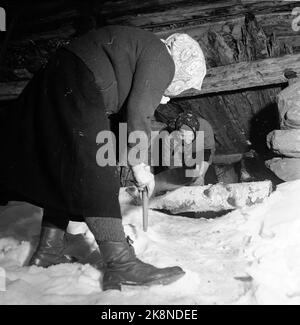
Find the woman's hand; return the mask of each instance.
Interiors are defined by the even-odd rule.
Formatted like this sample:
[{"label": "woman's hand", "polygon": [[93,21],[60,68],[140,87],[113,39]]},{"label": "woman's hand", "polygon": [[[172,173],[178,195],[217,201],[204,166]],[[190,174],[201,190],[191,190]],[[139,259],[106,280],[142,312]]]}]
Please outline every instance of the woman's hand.
[{"label": "woman's hand", "polygon": [[148,193],[148,197],[151,197],[152,194],[154,189],[155,185],[154,175],[151,173],[150,166],[147,165],[143,163],[137,165],[132,167],[133,174],[136,182],[137,187],[141,190],[145,188],[146,186]]},{"label": "woman's hand", "polygon": [[165,96],[162,96],[162,98],[160,102],[160,104],[167,104],[170,100],[170,98]]}]

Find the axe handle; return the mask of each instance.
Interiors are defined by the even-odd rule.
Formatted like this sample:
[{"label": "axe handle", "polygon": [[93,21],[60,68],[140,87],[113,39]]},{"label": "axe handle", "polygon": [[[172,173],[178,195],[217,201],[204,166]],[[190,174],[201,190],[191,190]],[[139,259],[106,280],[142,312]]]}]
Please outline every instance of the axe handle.
[{"label": "axe handle", "polygon": [[142,190],[142,194],[143,212],[143,231],[146,232],[148,228],[148,195],[147,190],[146,188]]}]

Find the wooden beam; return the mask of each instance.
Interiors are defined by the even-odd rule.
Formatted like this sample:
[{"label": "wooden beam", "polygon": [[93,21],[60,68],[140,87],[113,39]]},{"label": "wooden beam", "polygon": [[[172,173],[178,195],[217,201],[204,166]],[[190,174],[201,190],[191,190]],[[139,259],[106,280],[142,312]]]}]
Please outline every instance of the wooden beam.
[{"label": "wooden beam", "polygon": [[[297,1],[271,0],[264,1],[256,0],[187,0],[130,0],[106,0],[94,2],[92,5],[95,15],[100,14],[109,20],[109,23],[118,23],[126,21],[129,24],[137,26],[136,21],[139,26],[152,25],[156,23],[165,23],[177,21],[185,21],[199,19],[204,23],[209,20],[214,21],[218,21],[230,16],[242,16],[247,12],[252,11],[254,14],[275,12],[290,11],[290,9],[297,5]],[[46,15],[44,11],[43,17],[30,14],[32,24],[43,25],[57,21],[65,21],[74,18],[78,18],[80,7],[76,2],[71,3],[56,13],[49,7],[47,10],[51,12]],[[25,7],[28,12],[37,12],[38,6],[35,4],[30,6]],[[44,8],[46,4],[43,4],[40,9]]]},{"label": "wooden beam", "polygon": [[[286,71],[293,71],[300,76],[300,54],[293,55],[288,55],[281,57],[249,62],[243,62],[209,69],[204,81],[202,91],[194,90],[189,90],[177,96],[178,98],[198,96],[201,95],[214,93],[234,91],[243,89],[273,85],[287,83],[288,79],[284,75]],[[0,100],[7,100],[16,98],[25,86],[27,82],[25,80],[20,82],[14,82],[0,83]]]},{"label": "wooden beam", "polygon": [[[238,30],[236,29],[244,24],[245,15],[240,16],[242,17],[235,17],[228,19],[224,19],[214,22],[198,23],[190,25],[187,21],[184,26],[175,26],[171,29],[158,29],[154,32],[161,37],[166,37],[172,33],[181,32],[185,32],[200,36],[203,34],[207,33],[208,30],[213,30],[221,34],[224,33],[232,33],[237,36]],[[275,33],[277,37],[299,37],[299,32],[294,31],[292,28],[292,22],[295,17],[291,12],[276,12],[278,13],[260,14],[256,14],[255,17],[257,21],[267,34]],[[299,5],[300,8],[300,2]]]},{"label": "wooden beam", "polygon": [[183,93],[176,97],[189,97],[213,93],[223,92],[271,85],[282,84],[288,82],[288,79],[284,75],[286,71],[293,71],[298,75],[300,75],[300,54],[296,54],[294,55],[288,55],[281,57],[249,62],[242,62],[225,66],[222,66],[209,69],[204,81],[203,86],[201,91],[195,90],[190,90]]},{"label": "wooden beam", "polygon": [[[216,22],[234,18],[243,17],[246,13],[251,12],[256,15],[259,14],[266,14],[282,12],[292,12],[293,7],[299,6],[299,2],[295,1],[242,1],[238,0],[232,1],[202,1],[192,0],[167,5],[155,6],[146,10],[141,8],[138,13],[132,9],[128,11],[124,11],[124,7],[120,4],[118,9],[113,10],[113,17],[108,17],[109,23],[120,24],[124,24],[146,28],[156,27],[162,28],[165,26],[170,26],[175,27],[179,24],[194,24],[192,23],[203,24],[209,22]],[[103,10],[104,15],[112,12],[110,6],[108,10]],[[109,0],[106,5],[109,5]]]}]

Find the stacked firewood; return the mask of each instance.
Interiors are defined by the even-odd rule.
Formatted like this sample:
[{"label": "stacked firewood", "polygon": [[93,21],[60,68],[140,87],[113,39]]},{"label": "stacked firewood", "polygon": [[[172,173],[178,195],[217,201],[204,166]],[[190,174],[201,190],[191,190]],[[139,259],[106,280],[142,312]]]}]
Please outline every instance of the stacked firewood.
[{"label": "stacked firewood", "polygon": [[266,165],[280,178],[285,181],[300,179],[300,81],[297,81],[282,91],[278,96],[278,105],[280,124],[280,130],[275,130],[268,134],[267,139],[268,147],[278,156],[266,162]]}]

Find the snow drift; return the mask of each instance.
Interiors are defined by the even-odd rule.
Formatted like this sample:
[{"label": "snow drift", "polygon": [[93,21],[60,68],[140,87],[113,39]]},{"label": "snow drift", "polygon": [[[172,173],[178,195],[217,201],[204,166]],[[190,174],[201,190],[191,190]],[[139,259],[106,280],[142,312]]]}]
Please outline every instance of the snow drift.
[{"label": "snow drift", "polygon": [[[156,211],[149,211],[149,228],[147,233],[142,232],[142,214],[141,207],[122,205],[126,233],[133,239],[137,255],[143,260],[160,267],[174,265],[179,265],[186,271],[186,275],[178,281],[168,286],[138,287],[124,287],[122,291],[101,291],[101,273],[90,265],[68,264],[53,266],[47,269],[25,266],[38,240],[40,227],[41,209],[26,203],[12,202],[6,207],[0,207],[0,269],[4,270],[6,277],[6,291],[0,291],[0,304],[223,304],[300,304],[300,181],[282,183],[275,192],[263,203],[237,210],[217,219],[195,219],[164,214]],[[93,239],[84,223],[72,225],[73,231],[85,233],[88,238]]]}]

